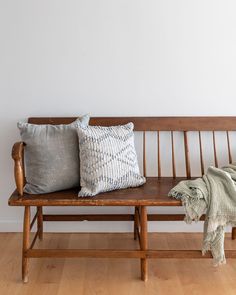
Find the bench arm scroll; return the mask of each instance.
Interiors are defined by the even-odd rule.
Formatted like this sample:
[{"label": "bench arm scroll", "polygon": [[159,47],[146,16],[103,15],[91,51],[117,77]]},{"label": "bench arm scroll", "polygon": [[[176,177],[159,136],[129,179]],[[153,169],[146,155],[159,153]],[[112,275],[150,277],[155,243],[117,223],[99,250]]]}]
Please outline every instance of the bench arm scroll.
[{"label": "bench arm scroll", "polygon": [[14,172],[16,187],[18,192],[20,196],[23,196],[23,189],[25,184],[25,180],[24,161],[24,148],[25,144],[22,142],[17,142],[13,145],[12,152],[12,157],[14,161]]}]

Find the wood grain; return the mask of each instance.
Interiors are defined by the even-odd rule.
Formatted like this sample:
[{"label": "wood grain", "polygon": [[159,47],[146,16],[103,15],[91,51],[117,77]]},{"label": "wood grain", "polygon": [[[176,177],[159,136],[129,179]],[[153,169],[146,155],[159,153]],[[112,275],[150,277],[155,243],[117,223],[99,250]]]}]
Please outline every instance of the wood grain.
[{"label": "wood grain", "polygon": [[[108,126],[115,125],[126,124],[130,122],[134,122],[134,130],[139,131],[158,131],[156,130],[165,131],[187,131],[185,130],[192,131],[225,131],[227,130],[232,131],[236,130],[236,117],[228,116],[222,117],[224,116],[214,117],[216,116],[208,117],[201,117],[195,116],[197,117],[92,117],[89,124],[94,125]],[[28,119],[28,123],[37,124],[68,124],[74,121],[77,117],[32,117]]]},{"label": "wood grain", "polygon": [[[135,207],[135,214],[44,214],[43,216],[43,220],[46,221],[54,221],[52,222],[61,221],[70,221],[68,222],[75,221],[134,221],[136,218],[136,225],[138,228],[139,224],[138,211],[137,207]],[[148,221],[183,221],[185,216],[184,214],[149,214],[147,215]],[[201,215],[203,216],[199,219],[201,220],[205,220],[205,215]]]},{"label": "wood grain", "polygon": [[43,211],[42,206],[38,206],[37,209],[37,227],[39,234],[39,239],[42,240],[43,238]]},{"label": "wood grain", "polygon": [[[227,264],[216,269],[212,265],[211,259],[149,259],[149,280],[145,284],[139,280],[139,259],[98,259],[94,258],[62,259],[31,259],[31,265],[30,282],[26,285],[20,283],[20,275],[19,268],[21,261],[19,249],[22,241],[21,233],[0,233],[0,286],[1,294],[8,295],[42,295],[61,295],[74,294],[87,295],[98,294],[127,295],[159,294],[172,295],[195,294],[234,295],[236,288],[236,283],[234,278],[236,275],[235,260],[227,258]],[[48,248],[55,245],[59,248],[64,247],[75,248],[79,246],[86,248],[99,248],[108,247],[118,249],[124,245],[129,249],[138,244],[133,239],[133,233],[100,234],[96,233],[90,234],[86,233],[62,234],[45,233],[43,242],[36,243],[36,248],[40,246]],[[200,249],[202,242],[202,233],[149,233],[149,240],[150,248],[166,251],[170,249],[182,249],[189,250]],[[231,240],[229,234],[226,234],[225,245],[226,250],[235,249],[235,241]]]},{"label": "wood grain", "polygon": [[[144,251],[146,251],[148,248],[147,225],[147,210],[146,206],[141,206],[140,209],[140,249]],[[141,258],[141,279],[146,282],[148,278],[148,264],[147,259],[145,254],[143,258]],[[141,250],[140,252],[142,253]]]},{"label": "wood grain", "polygon": [[144,177],[148,176],[146,174],[146,134],[147,133],[143,132],[143,173]]},{"label": "wood grain", "polygon": [[214,155],[215,167],[218,167],[218,161],[217,157],[216,144],[215,135],[215,131],[212,132],[213,140],[213,145]]},{"label": "wood grain", "polygon": [[185,159],[186,171],[186,175],[188,179],[191,178],[191,170],[190,166],[189,151],[188,139],[187,135],[187,131],[184,131],[184,141],[185,155]]},{"label": "wood grain", "polygon": [[173,178],[176,178],[176,172],[175,159],[175,155],[174,140],[174,133],[175,132],[171,131],[171,143],[172,159],[172,172]]},{"label": "wood grain", "polygon": [[17,142],[13,145],[12,152],[12,157],[14,161],[14,172],[16,187],[19,194],[20,195],[22,196],[23,194],[23,189],[25,182],[24,163],[24,153],[23,155],[24,147],[24,143],[22,142]]},{"label": "wood grain", "polygon": [[24,216],[23,231],[23,238],[22,257],[22,279],[24,283],[27,283],[28,281],[29,263],[29,260],[26,254],[28,250],[30,247],[30,208],[29,206],[25,206]]},{"label": "wood grain", "polygon": [[200,157],[201,171],[201,175],[204,175],[204,162],[203,157],[202,142],[201,135],[201,131],[199,131],[199,145]]},{"label": "wood grain", "polygon": [[157,156],[157,160],[158,174],[158,178],[161,178],[161,157],[160,142],[160,131],[158,131],[157,134],[157,149],[158,147]]},{"label": "wood grain", "polygon": [[142,205],[157,206],[181,206],[181,202],[168,196],[169,190],[175,186],[180,181],[187,178],[179,177],[174,178],[170,177],[164,177],[160,178],[154,177],[147,177],[146,182],[144,185],[140,187],[118,190],[112,192],[102,193],[92,198],[88,197],[78,198],[78,188],[41,195],[30,195],[25,193],[21,196],[19,196],[16,190],[9,199],[9,205],[14,206],[25,206],[29,205],[34,206],[138,206]]},{"label": "wood grain", "polygon": [[229,131],[226,132],[227,136],[227,143],[228,151],[229,163],[232,163],[232,156],[231,152],[230,139]]}]

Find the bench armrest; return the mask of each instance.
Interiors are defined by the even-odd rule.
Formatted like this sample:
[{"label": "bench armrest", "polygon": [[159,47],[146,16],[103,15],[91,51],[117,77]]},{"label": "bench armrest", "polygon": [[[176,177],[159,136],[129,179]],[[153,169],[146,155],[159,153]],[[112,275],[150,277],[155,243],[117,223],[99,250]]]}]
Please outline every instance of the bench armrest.
[{"label": "bench armrest", "polygon": [[19,194],[19,195],[23,196],[23,189],[25,184],[25,180],[24,161],[24,148],[25,144],[22,142],[17,142],[13,145],[12,152],[12,157],[14,161],[14,172],[16,187]]}]

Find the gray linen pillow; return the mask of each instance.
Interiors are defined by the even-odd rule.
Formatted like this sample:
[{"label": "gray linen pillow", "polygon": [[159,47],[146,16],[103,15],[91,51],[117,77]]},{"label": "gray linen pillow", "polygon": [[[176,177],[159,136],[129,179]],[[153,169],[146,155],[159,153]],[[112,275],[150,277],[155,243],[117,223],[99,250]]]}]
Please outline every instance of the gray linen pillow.
[{"label": "gray linen pillow", "polygon": [[79,175],[78,138],[76,130],[78,122],[82,126],[86,126],[89,121],[89,116],[86,115],[67,125],[38,125],[19,122],[18,127],[20,130],[22,141],[26,143],[25,150],[25,160],[26,180],[26,184],[23,191],[30,194],[39,194],[48,193],[60,190],[68,189],[74,187],[79,186]]},{"label": "gray linen pillow", "polygon": [[78,196],[93,196],[101,192],[105,192],[124,188],[140,186],[146,182],[146,179],[140,175],[134,143],[133,123],[129,123],[125,125],[107,127],[95,126],[82,126],[82,124],[78,124],[78,131],[80,155],[80,181],[81,189]]}]

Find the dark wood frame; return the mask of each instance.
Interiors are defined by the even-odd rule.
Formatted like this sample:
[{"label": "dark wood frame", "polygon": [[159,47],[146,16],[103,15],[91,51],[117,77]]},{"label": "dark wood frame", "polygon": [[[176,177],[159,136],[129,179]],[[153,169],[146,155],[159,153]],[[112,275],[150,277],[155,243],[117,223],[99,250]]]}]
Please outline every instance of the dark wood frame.
[{"label": "dark wood frame", "polygon": [[[24,142],[19,142],[13,145],[12,156],[15,162],[14,171],[17,190],[12,195],[9,200],[9,205],[14,206],[24,206],[23,240],[22,259],[22,278],[23,282],[28,282],[29,264],[29,258],[53,257],[56,258],[66,257],[71,258],[77,257],[120,258],[139,258],[141,262],[141,279],[147,282],[148,274],[147,258],[208,258],[212,256],[209,252],[204,256],[202,256],[201,250],[159,250],[149,249],[148,244],[147,225],[148,221],[178,221],[183,220],[184,214],[147,214],[147,206],[179,206],[182,204],[177,200],[171,199],[166,196],[153,196],[153,198],[143,196],[135,198],[107,199],[103,196],[96,198],[86,198],[82,201],[67,198],[70,192],[62,192],[57,200],[50,199],[50,195],[43,196],[37,195],[32,198],[28,195],[24,194],[23,189],[25,183],[24,162]],[[43,240],[43,222],[56,221],[83,221],[81,220],[96,221],[130,221],[134,222],[134,239],[139,241],[140,249],[121,250],[113,249],[36,249],[33,248],[37,238]],[[227,136],[228,156],[230,164],[232,161],[232,156],[230,146],[229,131],[236,131],[236,117],[129,117],[111,118],[108,117],[104,118],[91,118],[90,124],[106,126],[124,124],[131,121],[134,122],[136,131],[143,131],[143,167],[144,175],[146,175],[146,131],[158,131],[158,175],[157,182],[161,177],[160,142],[159,131],[170,131],[171,133],[173,178],[176,178],[173,131],[183,131],[184,135],[186,174],[187,179],[191,177],[187,131],[199,131],[199,136],[201,171],[203,175],[205,169],[204,165],[201,138],[201,131],[212,131],[213,139],[215,165],[218,166],[216,145],[215,140],[215,131],[227,131]],[[104,215],[94,214],[73,215],[51,214],[43,214],[43,206],[134,206],[134,214],[108,214]],[[76,118],[29,118],[29,123],[38,124],[62,124],[71,122]],[[30,232],[33,226],[37,220],[37,230],[30,244]],[[227,258],[236,258],[236,250],[225,251]],[[35,206],[37,210],[31,222],[31,208]],[[232,228],[232,239],[236,239],[236,228]],[[171,179],[165,181],[171,184]]]}]

